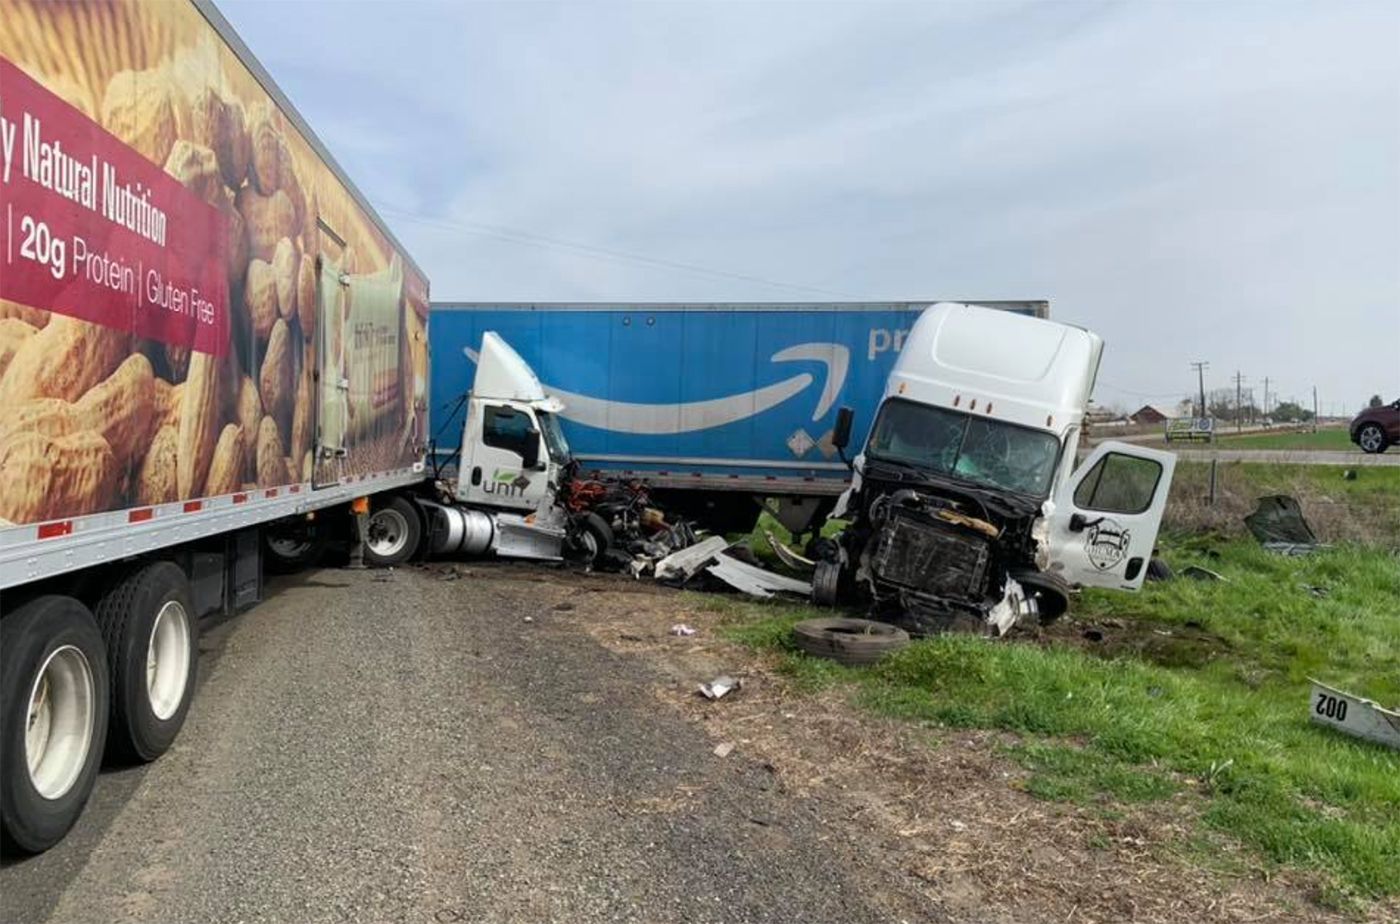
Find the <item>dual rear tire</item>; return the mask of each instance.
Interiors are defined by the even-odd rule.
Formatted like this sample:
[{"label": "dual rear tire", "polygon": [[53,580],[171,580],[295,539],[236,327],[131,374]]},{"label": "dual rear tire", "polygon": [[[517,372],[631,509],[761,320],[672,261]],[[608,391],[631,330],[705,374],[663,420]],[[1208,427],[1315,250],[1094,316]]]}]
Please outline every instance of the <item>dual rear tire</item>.
[{"label": "dual rear tire", "polygon": [[127,760],[152,761],[170,747],[183,724],[193,694],[197,667],[197,632],[185,573],[170,562],[149,562],[118,578],[98,601],[94,612],[72,597],[49,595],[34,598],[0,621],[0,829],[6,849],[40,853],[59,841],[77,821],[92,791],[105,752]]}]

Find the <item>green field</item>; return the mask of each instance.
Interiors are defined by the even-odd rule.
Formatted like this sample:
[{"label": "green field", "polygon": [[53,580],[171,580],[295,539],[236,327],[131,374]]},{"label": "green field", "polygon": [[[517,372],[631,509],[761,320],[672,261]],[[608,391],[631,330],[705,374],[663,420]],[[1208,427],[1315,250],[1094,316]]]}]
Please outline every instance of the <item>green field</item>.
[{"label": "green field", "polygon": [[[1140,595],[1088,590],[1076,604],[1073,622],[1044,636],[994,641],[964,635],[917,641],[870,670],[849,669],[796,653],[788,639],[792,623],[821,613],[808,607],[705,598],[697,604],[725,612],[733,639],[778,653],[782,670],[809,688],[843,688],[859,706],[934,726],[1000,729],[1019,735],[1007,754],[1031,772],[1025,788],[1040,798],[1092,804],[1099,810],[1185,796],[1196,798],[1202,827],[1252,847],[1262,865],[1308,869],[1323,878],[1323,898],[1336,904],[1400,894],[1400,754],[1308,723],[1309,676],[1391,705],[1400,704],[1400,561],[1389,551],[1347,545],[1298,559],[1269,555],[1247,540],[1213,540],[1180,536],[1163,540],[1163,556],[1176,569],[1197,563],[1223,574],[1222,583],[1181,579],[1148,585]],[[1102,645],[1084,642],[1082,625],[1106,626]]]},{"label": "green field", "polygon": [[1178,441],[1169,443],[1159,438],[1146,445],[1178,449],[1210,449],[1292,451],[1336,451],[1361,453],[1360,449],[1350,441],[1348,430],[1341,428],[1332,428],[1315,431],[1297,431],[1281,429],[1269,432],[1244,433],[1236,435],[1226,424],[1217,431],[1217,440],[1214,444],[1194,442]]},{"label": "green field", "polygon": [[1235,435],[1223,433],[1218,437],[1220,448],[1240,449],[1344,451],[1361,452],[1350,440],[1348,431],[1344,429],[1320,429],[1315,432],[1294,432],[1284,431]]}]

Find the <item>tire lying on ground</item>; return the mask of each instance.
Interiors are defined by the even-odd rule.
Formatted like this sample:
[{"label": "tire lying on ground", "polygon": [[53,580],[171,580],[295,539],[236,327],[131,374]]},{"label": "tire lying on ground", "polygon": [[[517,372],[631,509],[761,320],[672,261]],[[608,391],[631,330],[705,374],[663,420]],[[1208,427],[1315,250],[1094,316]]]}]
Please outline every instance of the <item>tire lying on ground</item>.
[{"label": "tire lying on ground", "polygon": [[862,619],[833,617],[807,620],[797,623],[793,629],[794,641],[798,648],[808,654],[829,659],[847,666],[859,666],[872,664],[891,652],[903,647],[909,642],[909,635],[903,630],[886,623]]}]

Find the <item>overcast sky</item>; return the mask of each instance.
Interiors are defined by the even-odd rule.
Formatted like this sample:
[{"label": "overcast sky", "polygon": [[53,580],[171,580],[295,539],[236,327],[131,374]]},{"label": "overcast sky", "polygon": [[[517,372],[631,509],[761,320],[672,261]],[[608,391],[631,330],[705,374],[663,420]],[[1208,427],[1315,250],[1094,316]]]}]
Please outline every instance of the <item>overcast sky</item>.
[{"label": "overcast sky", "polygon": [[436,300],[795,300],[855,298],[1050,298],[1052,317],[1091,327],[1108,341],[1096,399],[1124,405],[1171,401],[1195,387],[1189,360],[1210,360],[1208,386],[1224,386],[1237,367],[1261,396],[1264,376],[1284,399],[1319,389],[1323,410],[1354,411],[1373,391],[1400,398],[1400,4],[1388,2],[891,3],[364,3],[219,1],[222,10],[426,271]]}]

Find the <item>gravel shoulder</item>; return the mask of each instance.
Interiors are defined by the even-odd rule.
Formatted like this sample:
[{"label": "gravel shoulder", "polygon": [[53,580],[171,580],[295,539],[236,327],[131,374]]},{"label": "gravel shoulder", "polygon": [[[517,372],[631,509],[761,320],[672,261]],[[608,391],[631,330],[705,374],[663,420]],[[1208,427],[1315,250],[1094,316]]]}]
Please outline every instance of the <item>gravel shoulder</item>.
[{"label": "gravel shoulder", "polygon": [[610,650],[578,630],[583,610],[560,608],[558,598],[577,592],[538,581],[534,570],[487,565],[469,580],[431,569],[382,572],[317,571],[273,584],[269,601],[206,637],[203,687],[175,749],[150,767],[103,774],[93,808],[70,839],[48,854],[0,870],[0,913],[6,921],[98,922],[357,921],[864,921],[941,919],[912,883],[895,881],[863,848],[862,837],[817,801],[787,792],[772,768],[741,754],[716,758],[710,736],[681,710],[662,707],[653,691],[670,680],[640,659]]}]

